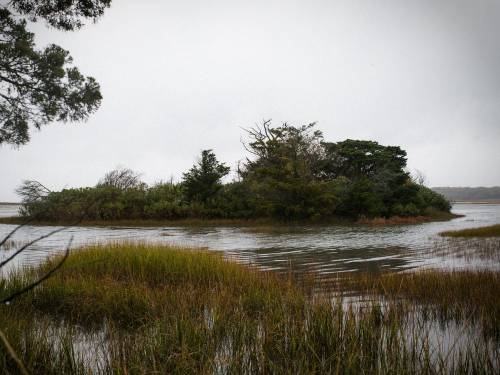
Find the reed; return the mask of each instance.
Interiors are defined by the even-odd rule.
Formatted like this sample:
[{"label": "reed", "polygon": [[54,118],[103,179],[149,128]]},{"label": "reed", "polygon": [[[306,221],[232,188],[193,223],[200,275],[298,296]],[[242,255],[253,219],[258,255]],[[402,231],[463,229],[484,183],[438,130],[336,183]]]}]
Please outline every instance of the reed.
[{"label": "reed", "polygon": [[452,231],[445,231],[440,233],[441,236],[448,237],[500,237],[500,224],[476,228],[472,228]]},{"label": "reed", "polygon": [[[149,244],[120,243],[86,248],[72,254],[62,270],[37,289],[9,305],[0,307],[0,328],[23,363],[32,373],[114,373],[118,374],[173,373],[221,374],[232,373],[372,373],[415,374],[496,372],[500,364],[498,345],[494,346],[485,338],[451,350],[438,350],[430,332],[414,329],[427,324],[424,315],[414,313],[413,302],[386,302],[379,300],[358,307],[330,294],[312,294],[305,284],[299,285],[287,276],[266,272],[226,259],[219,253]],[[40,267],[14,273],[0,283],[0,294],[7,294],[57,262],[54,257]],[[3,347],[0,351],[0,372],[8,374],[20,371],[9,354]],[[458,288],[460,301],[473,295]],[[435,301],[415,285],[422,295],[422,301]],[[384,282],[384,287],[396,285],[396,281]],[[492,277],[486,277],[483,282],[491,282]],[[441,285],[436,279],[432,285]]]},{"label": "reed", "polygon": [[449,261],[450,260],[458,259],[472,265],[481,263],[489,265],[491,267],[495,267],[495,265],[500,264],[500,237],[467,237],[463,238],[459,237],[444,237],[442,238],[436,239],[433,246],[426,252],[429,256],[434,257],[438,256]]},{"label": "reed", "polygon": [[375,275],[369,274],[357,275],[343,281],[343,287],[352,290],[357,290],[371,296],[381,296],[394,300],[406,298],[423,307],[432,314],[442,320],[452,320],[460,322],[469,321],[480,321],[483,333],[500,340],[500,280],[500,272],[491,270],[457,270],[453,271],[431,270],[424,270],[415,272],[403,273],[391,273]]}]

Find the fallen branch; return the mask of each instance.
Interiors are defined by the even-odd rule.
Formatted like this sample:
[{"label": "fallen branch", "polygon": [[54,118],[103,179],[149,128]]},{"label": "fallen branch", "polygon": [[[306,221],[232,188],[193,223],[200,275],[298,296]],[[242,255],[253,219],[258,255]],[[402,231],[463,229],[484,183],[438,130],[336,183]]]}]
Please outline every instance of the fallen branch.
[{"label": "fallen branch", "polygon": [[44,275],[34,282],[33,282],[27,286],[20,290],[1,300],[0,299],[0,304],[8,304],[14,299],[23,294],[33,289],[47,279],[60,268],[61,268],[67,259],[69,255],[71,246],[73,240],[73,236],[72,236],[66,248],[65,253],[63,257],[56,266],[51,269]]}]

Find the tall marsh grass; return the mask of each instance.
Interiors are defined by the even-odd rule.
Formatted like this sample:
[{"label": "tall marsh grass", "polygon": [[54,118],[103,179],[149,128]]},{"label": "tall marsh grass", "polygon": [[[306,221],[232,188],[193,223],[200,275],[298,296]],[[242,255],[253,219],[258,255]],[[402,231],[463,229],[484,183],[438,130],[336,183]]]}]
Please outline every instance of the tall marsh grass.
[{"label": "tall marsh grass", "polygon": [[471,228],[459,230],[441,232],[440,235],[446,237],[500,237],[500,224],[476,228]]},{"label": "tall marsh grass", "polygon": [[457,237],[452,237],[448,238],[442,238],[435,241],[434,246],[429,249],[428,254],[432,257],[438,256],[445,260],[451,260],[458,259],[464,261],[473,265],[476,264],[478,265],[482,263],[488,265],[490,269],[499,269],[500,261],[500,237],[494,237],[483,238],[469,237],[461,238]]},{"label": "tall marsh grass", "polygon": [[418,305],[424,312],[432,315],[441,321],[453,321],[467,324],[479,322],[482,332],[500,343],[500,272],[488,270],[454,270],[450,271],[434,270],[423,270],[418,272],[402,273],[391,273],[375,275],[357,275],[343,282],[344,289],[348,284],[350,290],[357,290],[365,295],[382,296],[386,299],[397,300],[404,298]]},{"label": "tall marsh grass", "polygon": [[[184,374],[281,373],[333,373],[340,374],[381,373],[402,374],[469,373],[496,373],[499,368],[499,346],[485,337],[449,351],[439,351],[430,333],[413,329],[425,324],[426,318],[412,311],[413,304],[406,301],[385,302],[374,301],[360,308],[347,305],[340,299],[327,294],[312,294],[306,283],[300,285],[287,277],[261,271],[225,259],[218,253],[147,244],[124,243],[89,247],[72,254],[61,271],[32,292],[6,306],[0,306],[0,328],[5,334],[17,355],[31,372],[48,374],[69,373],[141,374],[174,373]],[[13,274],[0,284],[0,294],[7,294],[57,262],[56,257],[39,267]],[[0,350],[0,373],[17,374],[20,369],[3,346]],[[463,301],[476,290],[474,285],[472,290],[458,295]],[[486,278],[484,282],[498,282],[498,278]],[[383,285],[396,285],[396,280]],[[94,355],[85,355],[91,349]]]}]

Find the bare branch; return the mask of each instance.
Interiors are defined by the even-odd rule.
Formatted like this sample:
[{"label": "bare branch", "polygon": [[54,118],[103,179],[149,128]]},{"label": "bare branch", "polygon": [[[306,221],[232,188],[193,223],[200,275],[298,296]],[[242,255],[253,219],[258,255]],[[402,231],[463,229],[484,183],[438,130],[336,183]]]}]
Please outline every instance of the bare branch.
[{"label": "bare branch", "polygon": [[9,233],[1,240],[0,241],[0,247],[6,243],[18,230],[27,225],[35,219],[35,217],[32,217],[30,218],[22,224],[19,225],[15,228]]},{"label": "bare branch", "polygon": [[21,198],[23,203],[29,203],[34,202],[44,197],[52,192],[52,191],[45,186],[40,182],[36,180],[24,180],[20,186],[16,188],[16,192]]},{"label": "bare branch", "polygon": [[117,188],[121,190],[125,190],[133,188],[139,188],[145,184],[141,180],[141,174],[127,168],[119,168],[106,173],[104,177],[100,180],[97,186],[106,186],[113,187]]},{"label": "bare branch", "polygon": [[9,304],[12,300],[33,289],[49,278],[53,274],[64,264],[67,259],[69,255],[71,246],[73,241],[73,235],[69,241],[67,246],[63,257],[57,265],[51,269],[44,275],[37,280],[33,282],[27,286],[5,298],[0,301],[0,304]]},{"label": "bare branch", "polygon": [[[9,257],[0,263],[0,269],[25,250],[29,247],[38,242],[53,235],[62,231],[68,228],[68,227],[75,226],[81,223],[85,217],[88,211],[96,201],[96,200],[88,205],[81,216],[74,222],[71,225],[62,227],[52,231],[44,235],[42,235],[27,243],[19,249],[13,254]],[[2,240],[2,244],[9,238],[13,235],[12,234],[26,224],[26,223],[19,226],[12,232],[8,235],[6,239]],[[30,219],[31,220],[35,220],[36,216]]]},{"label": "bare branch", "polygon": [[[18,255],[28,248],[29,247],[36,243],[40,241],[64,230],[68,228],[66,227],[61,227],[46,234],[38,237],[35,239],[27,243],[6,259],[4,261],[0,262],[0,269],[3,267]],[[73,224],[76,225],[78,224]]]}]

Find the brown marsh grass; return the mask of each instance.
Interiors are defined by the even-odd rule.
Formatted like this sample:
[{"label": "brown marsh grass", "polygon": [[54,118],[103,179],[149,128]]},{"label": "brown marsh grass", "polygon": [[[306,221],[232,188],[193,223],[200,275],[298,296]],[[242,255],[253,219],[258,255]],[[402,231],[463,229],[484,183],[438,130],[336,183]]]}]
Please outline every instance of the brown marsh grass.
[{"label": "brown marsh grass", "polygon": [[[438,274],[426,274],[422,276],[385,276],[371,280],[362,278],[344,285],[395,297],[393,302],[374,301],[360,309],[347,305],[340,298],[327,294],[311,294],[306,283],[298,284],[288,277],[262,271],[227,260],[219,253],[148,244],[124,243],[89,247],[72,254],[62,270],[38,288],[7,306],[0,306],[0,327],[16,354],[30,372],[48,374],[82,374],[91,372],[109,374],[142,374],[175,373],[183,374],[278,373],[392,374],[497,373],[500,359],[498,344],[482,336],[452,350],[437,351],[430,331],[416,328],[425,326],[427,317],[414,313],[415,303],[429,304],[430,309],[441,312],[444,307],[460,309],[483,322],[483,315],[498,313],[498,297],[492,294],[498,286],[498,276],[491,274],[448,274],[441,280]],[[8,294],[53,265],[57,258],[52,258],[42,266],[12,274],[0,283],[0,294]],[[0,350],[0,373],[15,374],[21,370],[3,345]],[[497,325],[496,316],[484,322]],[[99,354],[85,355],[90,349]],[[399,295],[410,298],[401,302]]]},{"label": "brown marsh grass", "polygon": [[483,331],[487,335],[500,341],[500,272],[488,270],[459,270],[453,271],[431,270],[422,270],[418,272],[357,275],[343,281],[344,286],[351,290],[357,290],[365,295],[380,296],[396,301],[404,298],[415,303],[442,320],[453,320],[458,322],[471,321],[479,321]]},{"label": "brown marsh grass", "polygon": [[448,237],[500,237],[500,224],[495,224],[497,225],[485,226],[487,227],[472,228],[453,231],[445,231],[440,233],[441,236]]}]

